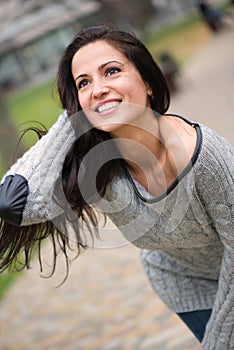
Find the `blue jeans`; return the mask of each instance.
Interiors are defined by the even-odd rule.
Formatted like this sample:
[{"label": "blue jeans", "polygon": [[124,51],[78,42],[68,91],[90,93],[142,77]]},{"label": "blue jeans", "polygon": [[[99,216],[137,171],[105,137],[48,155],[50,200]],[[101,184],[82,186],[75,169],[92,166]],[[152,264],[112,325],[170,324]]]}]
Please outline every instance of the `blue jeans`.
[{"label": "blue jeans", "polygon": [[206,325],[210,317],[212,310],[210,309],[208,310],[201,310],[189,312],[179,313],[177,314],[187,326],[193,333],[201,343],[205,332]]}]

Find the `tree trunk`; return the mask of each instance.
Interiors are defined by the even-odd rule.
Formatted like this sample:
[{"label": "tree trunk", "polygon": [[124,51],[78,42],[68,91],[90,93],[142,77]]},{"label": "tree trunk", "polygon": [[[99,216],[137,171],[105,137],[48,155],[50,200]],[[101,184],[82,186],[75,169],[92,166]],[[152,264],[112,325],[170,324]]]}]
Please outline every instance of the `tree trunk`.
[{"label": "tree trunk", "polygon": [[9,112],[4,101],[4,94],[0,89],[0,165],[1,163],[0,175],[2,175],[9,167],[13,162],[16,152],[22,154],[23,150],[22,144],[17,151],[17,146],[19,138],[19,134],[16,129],[12,120]]}]

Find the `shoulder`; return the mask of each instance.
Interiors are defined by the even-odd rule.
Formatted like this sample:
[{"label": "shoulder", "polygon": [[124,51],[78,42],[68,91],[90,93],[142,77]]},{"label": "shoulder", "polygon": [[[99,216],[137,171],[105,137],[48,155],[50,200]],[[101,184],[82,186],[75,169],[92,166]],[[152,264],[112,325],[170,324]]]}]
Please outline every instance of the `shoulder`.
[{"label": "shoulder", "polygon": [[166,115],[161,117],[160,126],[165,143],[172,147],[177,147],[181,142],[186,148],[191,154],[195,147],[197,137],[196,130],[193,126],[193,123],[180,117],[176,117],[172,115]]},{"label": "shoulder", "polygon": [[182,171],[190,161],[194,154],[196,148],[197,140],[197,135],[196,128],[194,128],[192,122],[186,121],[180,117],[176,117],[172,115],[166,115],[161,117],[160,124],[160,128],[163,141],[173,160],[178,170]]},{"label": "shoulder", "polygon": [[202,142],[200,152],[194,167],[194,178],[196,187],[202,198],[209,200],[210,205],[214,206],[221,202],[228,202],[233,203],[234,199],[234,148],[230,142],[211,129],[201,124]]},{"label": "shoulder", "polygon": [[213,130],[202,124],[200,126],[202,134],[202,143],[201,150],[199,158],[200,162],[202,162],[205,167],[210,169],[211,172],[216,172],[217,170],[221,170],[225,173],[228,172],[233,174],[234,170],[234,147],[228,140],[223,137],[219,135]]}]

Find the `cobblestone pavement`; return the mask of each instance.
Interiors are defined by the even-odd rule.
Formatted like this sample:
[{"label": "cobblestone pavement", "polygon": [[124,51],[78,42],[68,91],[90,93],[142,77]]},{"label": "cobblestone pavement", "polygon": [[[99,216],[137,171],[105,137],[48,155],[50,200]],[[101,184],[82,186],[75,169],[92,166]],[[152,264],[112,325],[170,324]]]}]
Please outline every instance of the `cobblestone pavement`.
[{"label": "cobblestone pavement", "polygon": [[[68,280],[60,287],[56,287],[63,277],[65,268],[60,260],[55,278],[49,279],[41,278],[37,264],[19,278],[9,291],[0,306],[0,350],[7,350],[189,350],[200,350],[201,348],[197,341],[176,315],[171,313],[152,291],[144,274],[139,259],[139,250],[131,245],[120,243],[118,247],[110,249],[100,249],[88,250],[83,254],[72,264]],[[183,73],[180,83],[180,91],[173,97],[171,111],[186,115],[209,125],[233,140],[233,112],[234,108],[233,87],[233,77],[234,69],[233,65],[234,49],[232,44],[233,40],[233,31],[229,30],[212,37],[188,66]],[[45,246],[44,255],[50,256],[49,246]]]},{"label": "cobblestone pavement", "polygon": [[63,277],[63,265],[61,260],[56,277],[50,280],[39,278],[36,265],[32,270],[26,272],[11,289],[2,303],[0,312],[1,332],[0,350],[100,350],[158,349],[163,350],[199,350],[200,346],[177,316],[173,315],[154,294],[145,277],[139,260],[139,250],[130,245],[118,248],[102,250],[88,250],[77,259],[72,265],[68,280],[61,287],[55,288]]}]

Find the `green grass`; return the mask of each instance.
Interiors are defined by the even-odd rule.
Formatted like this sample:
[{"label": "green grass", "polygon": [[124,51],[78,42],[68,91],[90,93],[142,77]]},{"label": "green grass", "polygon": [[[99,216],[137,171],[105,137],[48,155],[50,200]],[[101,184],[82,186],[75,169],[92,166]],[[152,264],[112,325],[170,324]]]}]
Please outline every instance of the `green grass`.
[{"label": "green grass", "polygon": [[21,276],[22,272],[10,272],[6,270],[7,271],[2,272],[0,276],[0,301],[3,299],[7,291],[12,285],[13,283],[17,281],[17,277],[18,278]]},{"label": "green grass", "polygon": [[[57,98],[54,95],[54,82],[51,80],[37,87],[24,89],[8,97],[7,104],[13,119],[18,128],[22,129],[22,125],[24,122],[23,129],[33,125],[37,122],[41,123],[48,128],[54,123],[61,111]],[[209,38],[211,34],[202,21],[195,17],[190,18],[176,25],[170,26],[154,34],[149,34],[143,39],[156,58],[161,51],[169,51],[178,61],[181,65],[186,64],[189,60]],[[21,273],[5,272],[0,275],[0,299],[4,296],[8,289],[15,280],[16,276],[20,276]],[[35,140],[35,136],[30,135],[23,140],[28,148]]]},{"label": "green grass", "polygon": [[49,81],[39,86],[32,88],[28,88],[22,91],[16,93],[9,97],[7,101],[8,106],[12,116],[15,122],[17,127],[24,123],[30,125],[31,121],[32,123],[39,122],[46,126],[47,128],[53,124],[61,110],[58,99],[55,93],[55,88],[53,80],[49,80]]},{"label": "green grass", "polygon": [[156,59],[159,54],[164,51],[170,52],[177,61],[181,66],[188,63],[191,58],[210,38],[212,34],[208,28],[198,16],[193,15],[178,23],[168,26],[154,33],[149,34],[145,37],[145,41],[150,51]]}]

